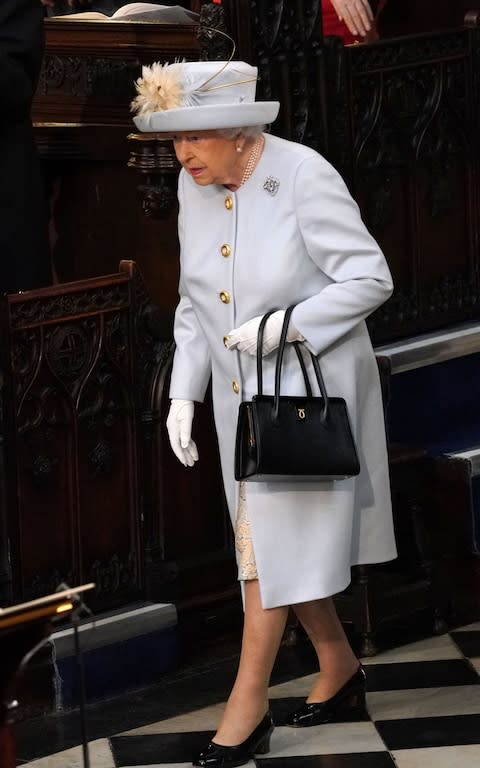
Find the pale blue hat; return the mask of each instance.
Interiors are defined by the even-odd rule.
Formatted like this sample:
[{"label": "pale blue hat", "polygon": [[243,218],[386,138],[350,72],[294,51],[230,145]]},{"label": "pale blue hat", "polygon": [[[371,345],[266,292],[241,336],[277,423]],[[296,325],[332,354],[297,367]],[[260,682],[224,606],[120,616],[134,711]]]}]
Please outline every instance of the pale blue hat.
[{"label": "pale blue hat", "polygon": [[211,130],[271,124],[277,117],[280,104],[276,101],[255,101],[256,86],[258,69],[242,61],[200,62],[178,62],[164,65],[158,64],[143,68],[141,77],[136,84],[138,94],[132,105],[132,110],[138,111],[133,120],[138,130],[144,132],[167,132],[197,130]]}]

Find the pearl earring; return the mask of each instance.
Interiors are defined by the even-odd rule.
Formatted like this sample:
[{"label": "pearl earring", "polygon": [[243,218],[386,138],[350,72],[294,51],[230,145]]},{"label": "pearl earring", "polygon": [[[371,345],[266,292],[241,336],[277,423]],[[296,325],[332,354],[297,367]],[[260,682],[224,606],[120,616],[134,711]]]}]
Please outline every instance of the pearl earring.
[{"label": "pearl earring", "polygon": [[237,153],[242,153],[243,151],[243,147],[239,146],[237,146],[236,149]]}]

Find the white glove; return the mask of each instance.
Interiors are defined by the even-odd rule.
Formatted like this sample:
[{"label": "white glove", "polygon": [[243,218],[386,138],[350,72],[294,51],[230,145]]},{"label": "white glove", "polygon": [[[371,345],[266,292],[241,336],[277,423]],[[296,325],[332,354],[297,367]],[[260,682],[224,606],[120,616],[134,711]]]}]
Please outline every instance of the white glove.
[{"label": "white glove", "polygon": [[170,408],[166,424],[171,447],[175,455],[184,466],[192,467],[199,457],[195,442],[191,438],[191,434],[194,411],[194,404],[191,400],[176,399],[172,399]]},{"label": "white glove", "polygon": [[[240,327],[229,332],[224,342],[227,349],[236,349],[241,352],[245,352],[252,355],[256,355],[257,349],[258,329],[263,316],[258,316],[240,326]],[[264,329],[262,355],[263,357],[276,349],[279,345],[285,312],[285,310],[279,310],[271,315],[267,321]],[[286,342],[303,341],[304,337],[290,323],[287,335]]]}]

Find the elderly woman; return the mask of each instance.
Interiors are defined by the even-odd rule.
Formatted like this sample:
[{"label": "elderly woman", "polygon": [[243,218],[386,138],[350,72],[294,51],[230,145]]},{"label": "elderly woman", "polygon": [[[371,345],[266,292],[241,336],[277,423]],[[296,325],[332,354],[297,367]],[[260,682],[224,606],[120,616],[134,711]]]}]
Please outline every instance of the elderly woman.
[{"label": "elderly woman", "polygon": [[[291,605],[317,650],[321,672],[305,704],[287,719],[291,726],[318,725],[364,704],[365,675],[349,645],[335,611],[332,596],[348,587],[352,564],[385,562],[396,556],[391,511],[382,403],[376,363],[364,319],[392,294],[391,276],[381,251],[362,223],[358,209],[337,172],[315,150],[266,134],[263,128],[277,117],[278,102],[255,102],[256,69],[242,62],[183,63],[145,68],[133,107],[139,112],[135,120],[138,129],[172,135],[181,170],[179,179],[180,299],[175,317],[176,348],[170,390],[172,400],[167,425],[172,449],[183,464],[191,467],[199,458],[191,433],[195,402],[202,402],[210,378],[225,490],[235,534],[245,614],[239,671],[216,735],[193,762],[194,766],[241,766],[256,753],[267,753],[273,725],[268,703],[269,679]],[[362,467],[356,479],[301,484],[234,481],[234,445],[239,403],[255,395],[257,331],[261,317],[272,308],[281,308],[267,322],[263,351],[265,391],[273,386],[274,350],[278,347],[284,308],[296,303],[287,341],[301,340],[320,359],[328,391],[346,399]],[[303,395],[297,375],[295,349],[286,345],[282,392]]]}]

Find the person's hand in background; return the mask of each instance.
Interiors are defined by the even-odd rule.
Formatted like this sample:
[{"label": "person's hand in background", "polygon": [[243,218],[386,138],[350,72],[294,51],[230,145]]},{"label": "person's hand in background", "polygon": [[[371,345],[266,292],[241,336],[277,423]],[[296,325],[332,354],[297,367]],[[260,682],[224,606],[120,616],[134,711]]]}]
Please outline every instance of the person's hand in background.
[{"label": "person's hand in background", "polygon": [[370,3],[366,0],[330,0],[333,6],[340,19],[345,23],[349,30],[354,35],[360,35],[364,37],[368,34],[371,29],[374,18]]}]

